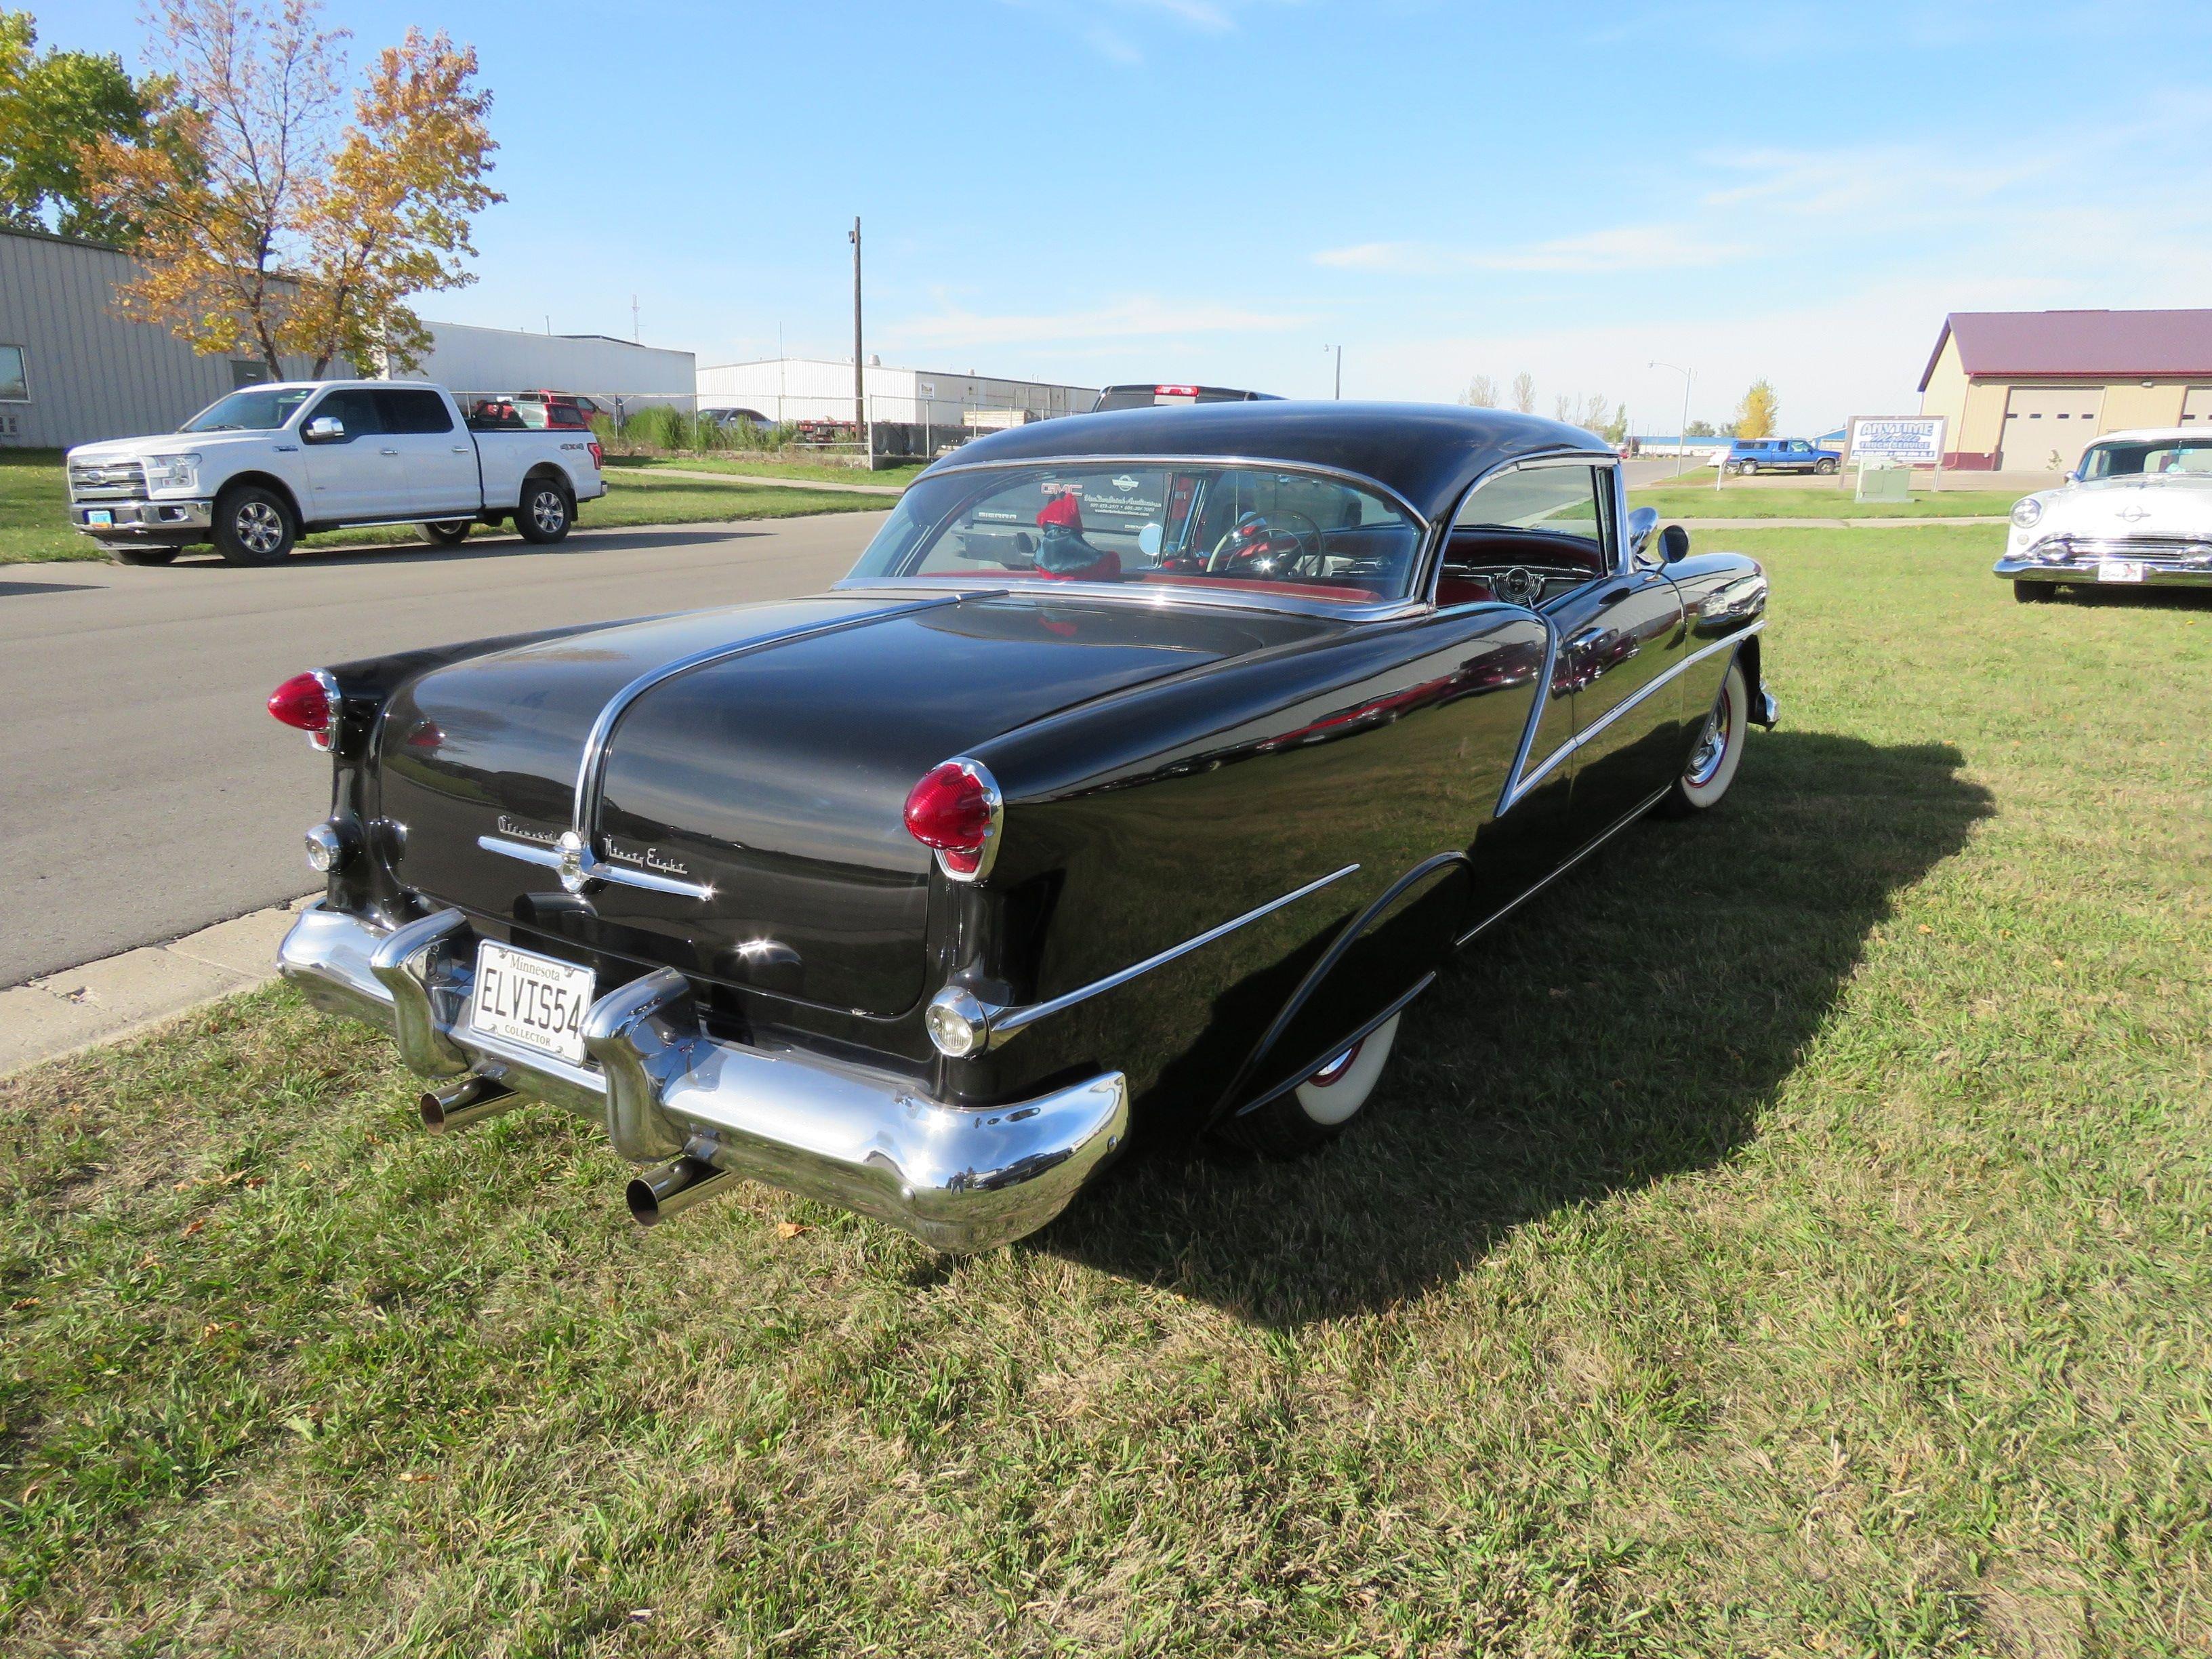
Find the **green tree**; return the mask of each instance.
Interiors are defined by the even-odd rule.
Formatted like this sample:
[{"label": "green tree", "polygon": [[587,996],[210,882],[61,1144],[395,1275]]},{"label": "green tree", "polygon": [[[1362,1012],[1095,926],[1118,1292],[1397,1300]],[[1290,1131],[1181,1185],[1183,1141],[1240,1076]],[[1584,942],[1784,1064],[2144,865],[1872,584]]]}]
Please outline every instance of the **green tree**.
[{"label": "green tree", "polygon": [[1773,436],[1777,430],[1778,417],[1778,400],[1770,383],[1763,378],[1753,382],[1737,407],[1733,430],[1734,437],[1741,440],[1758,440]]},{"label": "green tree", "polygon": [[1711,422],[1702,419],[1692,419],[1682,435],[1688,438],[1715,438],[1720,435],[1717,430]]},{"label": "green tree", "polygon": [[17,228],[47,228],[93,240],[128,241],[138,228],[128,216],[94,202],[88,190],[82,160],[87,148],[105,138],[143,144],[160,142],[153,113],[166,100],[167,88],[161,81],[135,82],[117,56],[52,50],[38,53],[35,21],[28,12],[0,12],[0,222]]}]

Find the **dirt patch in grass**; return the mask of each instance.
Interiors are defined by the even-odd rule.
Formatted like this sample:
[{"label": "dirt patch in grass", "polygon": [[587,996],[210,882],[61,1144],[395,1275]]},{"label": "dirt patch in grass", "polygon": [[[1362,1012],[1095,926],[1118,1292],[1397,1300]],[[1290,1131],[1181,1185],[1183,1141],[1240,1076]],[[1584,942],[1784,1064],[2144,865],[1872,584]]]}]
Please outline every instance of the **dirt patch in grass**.
[{"label": "dirt patch in grass", "polygon": [[589,1125],[532,1109],[447,1142],[424,1139],[386,1045],[270,990],[195,1014],[161,1036],[0,1083],[0,1644],[22,1652],[566,1655],[1109,1653],[2198,1655],[2211,1646],[2212,1059],[2209,609],[2166,599],[2022,608],[1987,572],[1992,531],[1763,534],[1778,596],[1765,654],[1786,724],[1755,738],[1728,807],[1693,824],[1640,826],[1459,963],[1412,1016],[1371,1121],[1307,1164],[1139,1158],[1032,1242],[951,1261],[873,1224],[757,1188],[645,1233],[621,1214],[618,1166]]}]

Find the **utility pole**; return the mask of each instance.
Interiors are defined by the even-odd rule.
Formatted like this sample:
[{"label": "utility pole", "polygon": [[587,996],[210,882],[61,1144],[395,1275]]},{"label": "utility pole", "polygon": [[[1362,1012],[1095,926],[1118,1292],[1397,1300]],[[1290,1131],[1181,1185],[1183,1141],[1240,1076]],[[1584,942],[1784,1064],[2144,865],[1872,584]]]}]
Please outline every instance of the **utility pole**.
[{"label": "utility pole", "polygon": [[850,235],[853,249],[854,356],[854,382],[855,402],[855,422],[861,431],[865,441],[867,421],[865,396],[862,319],[861,246],[860,219],[856,215]]},{"label": "utility pole", "polygon": [[633,343],[641,343],[641,335],[640,331],[638,296],[634,292],[632,303],[633,317]]},{"label": "utility pole", "polygon": [[1693,377],[1692,369],[1668,363],[1652,362],[1647,365],[1651,368],[1668,368],[1682,374],[1686,382],[1681,424],[1678,431],[1676,477],[1680,477],[1686,465],[1691,392]]},{"label": "utility pole", "polygon": [[1340,401],[1341,398],[1341,374],[1343,349],[1340,345],[1324,345],[1324,352],[1334,354],[1334,398]]}]

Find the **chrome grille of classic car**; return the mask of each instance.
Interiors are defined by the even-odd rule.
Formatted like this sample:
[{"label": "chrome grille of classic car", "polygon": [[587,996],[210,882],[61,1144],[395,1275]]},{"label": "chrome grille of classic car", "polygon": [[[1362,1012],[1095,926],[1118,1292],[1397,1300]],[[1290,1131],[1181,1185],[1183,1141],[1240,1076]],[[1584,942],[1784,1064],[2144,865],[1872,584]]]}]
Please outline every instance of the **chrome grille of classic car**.
[{"label": "chrome grille of classic car", "polygon": [[68,479],[71,500],[79,502],[146,500],[149,495],[143,463],[133,460],[103,464],[72,463],[69,468]]},{"label": "chrome grille of classic car", "polygon": [[2136,560],[2168,568],[2189,569],[2212,569],[2212,537],[2154,536],[2094,538],[2063,534],[2048,537],[2027,550],[2024,556],[2045,564],[2092,563],[2106,558]]}]

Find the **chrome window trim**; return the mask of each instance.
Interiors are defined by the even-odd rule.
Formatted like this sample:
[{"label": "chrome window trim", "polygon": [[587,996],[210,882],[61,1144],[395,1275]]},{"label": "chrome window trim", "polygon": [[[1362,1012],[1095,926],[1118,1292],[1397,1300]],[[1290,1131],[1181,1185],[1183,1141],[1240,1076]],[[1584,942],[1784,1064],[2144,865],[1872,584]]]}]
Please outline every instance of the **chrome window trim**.
[{"label": "chrome window trim", "polygon": [[[1498,811],[1501,814],[1540,785],[1560,763],[1607,728],[1613,721],[1693,665],[1720,651],[1741,645],[1746,639],[1765,628],[1763,617],[1688,655],[1646,683],[1635,692],[1614,705],[1588,728],[1578,731],[1553,751],[1533,772],[1523,773],[1525,753],[1517,763],[1514,778],[1500,800]],[[1542,690],[1549,690],[1548,672]],[[1533,737],[1534,721],[1528,734]]]},{"label": "chrome window trim", "polygon": [[[1353,862],[1146,958],[1075,989],[1039,1003],[1014,1006],[977,1001],[975,1007],[986,1028],[985,1039],[969,1052],[975,1054],[988,1052],[1034,1024],[1127,983],[1146,973],[1193,952],[1357,872],[1362,866]],[[964,991],[957,983],[946,992]]]},{"label": "chrome window trim", "polygon": [[1057,600],[1073,598],[1108,600],[1146,608],[1198,607],[1293,614],[1361,623],[1393,620],[1421,613],[1429,607],[1417,598],[1353,605],[1290,596],[1211,591],[1202,586],[1137,585],[1109,582],[1025,581],[1018,588],[1004,586],[1005,578],[949,573],[942,575],[847,577],[831,585],[830,592],[901,591],[941,593],[947,585],[958,584],[962,597],[1007,597]]},{"label": "chrome window trim", "polygon": [[[1619,457],[1611,452],[1560,450],[1515,458],[1491,468],[1469,483],[1440,524],[1435,540],[1434,556],[1424,592],[1426,602],[1433,607],[1443,569],[1443,553],[1469,500],[1488,483],[1510,472],[1573,465],[1612,468],[1615,486],[1608,498],[1608,512],[1613,522],[1607,527],[1601,519],[1601,543],[1611,543],[1612,567],[1607,574],[1624,574],[1621,526],[1625,522],[1625,483]],[[1476,605],[1513,601],[1492,600],[1469,601],[1466,605],[1448,607],[1453,613]],[[1534,607],[1516,606],[1533,612]]]}]

